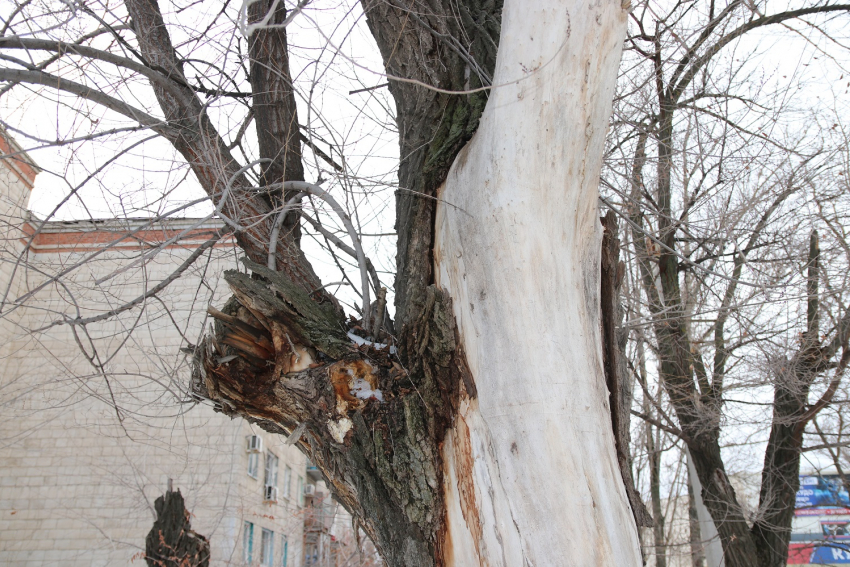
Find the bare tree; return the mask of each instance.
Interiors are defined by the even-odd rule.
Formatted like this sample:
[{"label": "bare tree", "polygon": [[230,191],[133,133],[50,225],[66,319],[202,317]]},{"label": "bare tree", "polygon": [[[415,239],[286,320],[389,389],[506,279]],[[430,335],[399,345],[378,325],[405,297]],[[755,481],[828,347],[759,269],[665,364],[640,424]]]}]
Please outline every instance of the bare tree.
[{"label": "bare tree", "polygon": [[[783,130],[783,115],[793,111],[788,85],[756,81],[737,60],[723,57],[724,50],[744,49],[738,40],[754,30],[799,22],[789,33],[824,34],[830,17],[845,16],[850,6],[839,4],[806,4],[772,14],[765,6],[733,2],[722,5],[711,2],[673,6],[668,12],[647,3],[634,12],[611,146],[612,165],[605,174],[615,204],[631,228],[635,326],[645,315],[661,384],[671,407],[645,387],[642,394],[653,401],[641,414],[649,423],[677,436],[686,445],[703,488],[702,497],[717,527],[727,566],[761,565],[773,567],[785,565],[805,427],[831,401],[844,364],[839,358],[848,341],[848,313],[841,300],[847,288],[831,288],[828,302],[819,290],[817,237],[806,247],[811,228],[821,224],[812,213],[814,186],[834,169],[835,147],[824,147],[820,133]],[[739,403],[768,407],[768,411],[742,410],[747,423],[769,428],[758,509],[752,516],[731,483],[723,453],[723,425],[735,415],[729,407],[744,387],[771,388],[772,403],[748,392]],[[782,290],[794,290],[808,307],[804,322],[779,316]],[[803,336],[799,345],[784,343],[785,363],[763,365],[766,358],[775,362],[775,347],[796,332]],[[831,320],[827,330],[817,322],[825,312]],[[820,401],[809,401],[810,389],[819,389]],[[751,357],[760,357],[763,373]],[[823,384],[827,372],[836,374]]]},{"label": "bare tree", "polygon": [[[202,22],[181,22],[183,6],[164,12],[155,0],[128,0],[122,4],[64,4],[61,9],[20,1],[4,18],[1,78],[8,93],[31,90],[45,97],[57,92],[79,118],[92,121],[91,107],[106,108],[114,131],[144,130],[167,142],[190,171],[225,227],[210,238],[234,234],[251,274],[235,270],[224,275],[235,296],[221,309],[210,308],[216,329],[192,350],[195,360],[194,392],[227,414],[242,416],[273,432],[289,435],[319,468],[339,501],[357,518],[390,565],[550,565],[563,563],[639,565],[641,555],[614,439],[628,414],[611,421],[603,369],[600,331],[598,179],[628,3],[587,4],[561,0],[539,2],[362,0],[362,10],[383,59],[383,85],[393,94],[400,147],[396,209],[395,318],[388,322],[385,290],[363,247],[344,158],[322,151],[309,131],[300,128],[286,27],[297,17],[309,17],[307,0],[288,8],[277,0],[245,2],[237,14],[228,5]],[[361,318],[352,322],[308,261],[302,242],[306,227],[330,248],[355,259],[353,278]],[[103,313],[56,320],[79,328],[135,308],[169,284],[167,279],[136,300]],[[313,173],[335,176],[336,190],[321,177],[306,183],[302,147],[325,163]],[[256,151],[245,152],[248,125],[256,127]],[[82,142],[110,136],[96,127]],[[7,311],[33,296],[6,299]],[[45,278],[50,286],[76,265]]]}]

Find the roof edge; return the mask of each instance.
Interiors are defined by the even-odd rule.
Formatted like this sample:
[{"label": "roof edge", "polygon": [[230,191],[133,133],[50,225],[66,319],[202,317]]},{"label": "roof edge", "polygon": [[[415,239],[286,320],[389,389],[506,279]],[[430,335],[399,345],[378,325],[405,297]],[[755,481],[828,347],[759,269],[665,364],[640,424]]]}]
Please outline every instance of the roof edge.
[{"label": "roof edge", "polygon": [[33,188],[36,176],[42,170],[20,145],[15,141],[4,127],[0,125],[0,157],[0,161],[25,183],[29,189]]}]

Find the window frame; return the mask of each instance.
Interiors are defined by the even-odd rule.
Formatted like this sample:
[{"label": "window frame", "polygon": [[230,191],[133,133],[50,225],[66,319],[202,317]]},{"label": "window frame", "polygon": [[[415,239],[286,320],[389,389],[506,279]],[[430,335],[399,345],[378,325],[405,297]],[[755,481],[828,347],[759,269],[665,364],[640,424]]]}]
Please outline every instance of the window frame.
[{"label": "window frame", "polygon": [[[264,461],[264,486],[271,486],[277,488],[278,484],[279,459],[275,454],[269,451],[266,454]],[[273,467],[269,466],[273,463]]]},{"label": "window frame", "polygon": [[259,473],[259,455],[262,453],[256,452],[248,453],[248,465],[247,472],[248,476],[258,481]]},{"label": "window frame", "polygon": [[289,499],[291,494],[291,483],[292,471],[291,467],[287,465],[284,470],[283,487],[282,491],[283,497]]},{"label": "window frame", "polygon": [[274,532],[266,528],[261,528],[261,542],[260,565],[267,567],[274,567]]},{"label": "window frame", "polygon": [[243,523],[243,563],[250,564],[253,560],[253,523],[245,520]]}]

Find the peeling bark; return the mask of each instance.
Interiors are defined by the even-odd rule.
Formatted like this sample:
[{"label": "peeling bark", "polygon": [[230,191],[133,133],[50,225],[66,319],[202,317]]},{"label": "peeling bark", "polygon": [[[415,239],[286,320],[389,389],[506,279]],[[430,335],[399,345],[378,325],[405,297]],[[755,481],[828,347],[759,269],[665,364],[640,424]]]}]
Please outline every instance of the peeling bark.
[{"label": "peeling bark", "polygon": [[[344,321],[334,319],[335,312],[310,301],[309,297],[280,274],[248,261],[254,277],[231,271],[225,276],[235,296],[222,313],[212,313],[219,322],[216,334],[207,337],[196,362],[195,392],[216,402],[224,413],[246,417],[270,432],[287,434],[304,423],[305,429],[297,443],[319,469],[341,503],[357,517],[390,565],[438,565],[443,503],[438,447],[457,407],[459,392],[472,382],[464,374],[466,365],[456,341],[450,299],[433,285],[426,290],[426,305],[408,336],[412,342],[405,347],[415,354],[415,364],[405,369],[387,348],[379,351],[368,345],[357,347],[345,337]],[[310,353],[307,368],[297,368],[294,353]],[[261,359],[246,343],[262,349],[272,341],[274,349]]]},{"label": "peeling bark", "polygon": [[[599,265],[601,233],[597,210],[597,183],[607,120],[626,13],[619,4],[542,1],[533,3],[505,2],[501,43],[493,90],[475,136],[459,154],[438,197],[435,250],[438,283],[450,291],[460,336],[478,392],[476,400],[461,400],[459,418],[443,446],[447,504],[450,553],[446,565],[641,565],[637,533],[617,461],[602,360]],[[474,485],[477,516],[463,510],[458,496]],[[470,479],[463,451],[467,429],[474,458]]]},{"label": "peeling bark", "polygon": [[[408,323],[416,318],[425,301],[424,289],[434,282],[433,259],[434,221],[437,191],[458,153],[476,131],[488,97],[487,91],[466,95],[451,95],[434,91],[420,85],[389,79],[389,88],[395,100],[400,141],[399,189],[396,194],[396,228],[398,235],[396,294],[396,328],[403,334]],[[456,91],[473,89],[491,84],[500,37],[503,0],[361,0],[368,24],[382,54],[387,74],[413,80],[445,90]]]},{"label": "peeling bark", "polygon": [[[311,457],[339,501],[357,517],[390,566],[609,564],[640,565],[637,536],[618,462],[603,370],[600,329],[599,230],[596,210],[597,180],[625,18],[621,4],[587,6],[561,0],[549,0],[526,15],[527,7],[513,0],[506,8],[513,16],[499,40],[502,2],[483,0],[424,0],[411,7],[392,1],[362,1],[389,74],[451,91],[521,80],[486,94],[451,95],[390,77],[390,89],[396,100],[401,141],[400,189],[397,196],[399,244],[394,351],[351,343],[346,334],[354,329],[331,304],[313,296],[289,271],[275,272],[255,260],[245,262],[252,274],[226,273],[234,298],[220,311],[211,311],[218,325],[196,352],[194,390],[215,402],[219,411],[248,418],[269,431],[285,434],[304,426],[296,445]],[[544,186],[521,189],[507,177],[489,186],[473,173],[499,164],[501,135],[515,137],[530,163],[515,162],[514,173],[523,172]],[[511,274],[524,268],[520,281],[548,277],[548,286],[525,288],[488,271]],[[494,199],[514,200],[512,219],[491,207]],[[535,336],[540,322],[559,314],[541,343]],[[546,206],[564,197],[576,204],[567,211]],[[507,38],[514,51],[502,51],[496,68],[496,45]],[[534,147],[533,138],[548,140],[549,148]],[[537,216],[544,218],[540,231],[531,230]],[[468,243],[474,258],[460,260]],[[486,274],[466,269],[483,263]]]}]

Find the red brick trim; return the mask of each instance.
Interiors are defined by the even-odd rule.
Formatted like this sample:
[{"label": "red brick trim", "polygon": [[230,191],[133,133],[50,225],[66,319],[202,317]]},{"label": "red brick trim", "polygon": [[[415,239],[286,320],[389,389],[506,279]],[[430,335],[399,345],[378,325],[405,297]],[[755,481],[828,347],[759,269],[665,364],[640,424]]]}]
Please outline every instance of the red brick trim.
[{"label": "red brick trim", "polygon": [[[125,237],[129,230],[101,229],[82,230],[70,227],[66,230],[57,230],[58,223],[53,224],[48,230],[35,235],[36,226],[29,222],[24,224],[23,231],[26,236],[21,238],[22,243],[27,244],[32,240],[30,251],[37,254],[78,253],[98,251],[111,244],[111,249],[116,251],[137,250],[155,247],[180,234],[186,228],[153,228],[139,231],[129,237]],[[180,241],[167,245],[164,249],[177,249],[192,250],[210,239],[215,229],[201,227],[190,231],[183,235]],[[236,246],[235,240],[231,235],[216,243],[215,248],[224,248]]]},{"label": "red brick trim", "polygon": [[[0,159],[5,167],[12,171],[29,189],[33,188],[34,182],[39,170],[35,164],[16,142],[9,137],[5,130],[0,129],[0,151],[3,155]],[[8,154],[16,154],[11,156]]]}]

